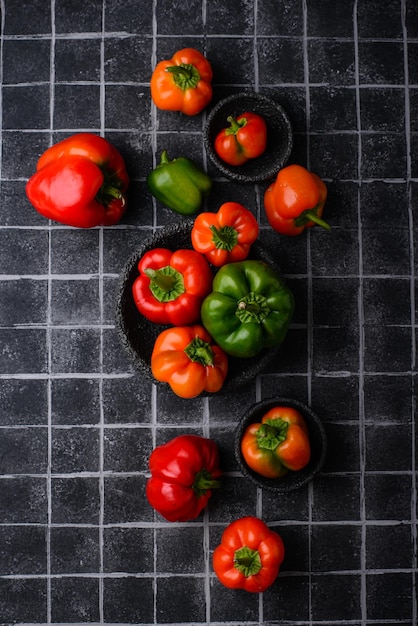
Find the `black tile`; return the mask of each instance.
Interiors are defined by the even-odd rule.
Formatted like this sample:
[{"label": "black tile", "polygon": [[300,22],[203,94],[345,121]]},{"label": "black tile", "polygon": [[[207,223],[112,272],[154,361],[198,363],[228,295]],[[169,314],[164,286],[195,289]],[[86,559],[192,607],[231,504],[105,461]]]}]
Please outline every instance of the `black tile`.
[{"label": "black tile", "polygon": [[[349,525],[314,525],[312,529],[311,542],[311,554],[313,571],[318,572],[334,572],[355,571],[361,569],[362,537],[362,531],[361,526]],[[323,549],[326,544],[326,550]]]},{"label": "black tile", "polygon": [[54,62],[55,82],[86,81],[100,81],[100,66],[101,40],[97,38],[92,39],[86,38],[78,38],[76,39],[57,39],[55,43],[54,58]]},{"label": "black tile", "polygon": [[0,526],[0,532],[1,550],[0,571],[1,575],[12,576],[37,575],[46,574],[47,566],[46,528],[42,526]]},{"label": "black tile", "polygon": [[393,132],[403,133],[405,127],[405,93],[403,88],[368,88],[364,87],[360,91],[361,130],[366,131]]},{"label": "black tile", "polygon": [[403,179],[406,175],[406,146],[404,134],[373,134],[369,135],[363,133],[361,137],[362,152],[361,169],[362,178],[398,178]]},{"label": "black tile", "polygon": [[31,0],[30,5],[30,19],[27,19],[28,15],[28,6],[24,3],[13,3],[13,10],[4,11],[3,15],[4,23],[4,34],[8,35],[43,34],[51,34],[51,7],[43,2],[43,0]]},{"label": "black tile", "polygon": [[[156,9],[156,18],[158,25],[158,35],[166,35],[170,36],[177,35],[191,35],[203,33],[205,26],[203,20],[203,12],[199,10],[188,2],[184,3],[174,3],[170,5],[163,6],[157,4]],[[216,27],[216,19],[219,15],[207,17],[208,29],[213,21],[216,29],[211,32],[217,32]],[[207,9],[210,11],[210,4]]]},{"label": "black tile", "polygon": [[3,347],[3,351],[0,357],[0,373],[15,374],[22,374],[45,373],[47,369],[46,336],[46,331],[41,329],[28,329],[24,328],[12,329],[0,329],[0,343]]},{"label": "black tile", "polygon": [[55,7],[56,33],[63,33],[86,32],[101,32],[102,26],[102,0],[92,0],[86,3],[81,0],[57,0]]},{"label": "black tile", "polygon": [[261,398],[269,398],[273,396],[279,397],[298,398],[303,402],[308,403],[308,374],[301,376],[297,374],[293,375],[266,375],[262,374],[258,378]]},{"label": "black tile", "polygon": [[1,226],[24,226],[28,227],[45,225],[45,219],[38,212],[33,209],[25,196],[25,189],[26,181],[3,181],[0,181],[0,191],[2,199],[2,210],[0,216],[0,222]]},{"label": "black tile", "polygon": [[98,578],[84,578],[70,577],[68,578],[53,578],[51,582],[51,617],[54,622],[61,622],[71,620],[71,622],[77,622],[82,621],[95,622],[99,621],[99,583]]},{"label": "black tile", "polygon": [[47,486],[45,478],[35,477],[2,477],[0,481],[0,523],[4,524],[11,523],[46,524],[47,519]]},{"label": "black tile", "polygon": [[[48,134],[39,132],[6,131],[3,133],[2,142],[2,176],[5,178],[29,178],[35,171],[37,162],[40,155],[49,147]],[[28,210],[34,211],[30,204],[24,200]],[[44,217],[42,222],[43,226],[47,224]]]},{"label": "black tile", "polygon": [[81,329],[74,328],[72,329],[53,329],[51,335],[51,349],[52,369],[54,373],[77,373],[98,372],[100,368],[100,332],[94,328],[88,329],[89,328]]},{"label": "black tile", "polygon": [[130,577],[125,578],[107,578],[104,582],[104,616],[105,622],[124,623],[132,624],[137,623],[153,623],[154,619],[153,580]]},{"label": "black tile", "polygon": [[312,515],[314,521],[356,521],[360,519],[360,484],[359,477],[355,475],[351,476],[317,476],[313,484],[314,500]]},{"label": "black tile", "polygon": [[328,192],[323,215],[324,219],[331,225],[331,228],[341,227],[350,228],[356,228],[358,223],[359,199],[359,187],[356,182],[335,180],[331,180],[326,182]]},{"label": "black tile", "polygon": [[154,565],[154,531],[150,528],[105,528],[103,534],[103,567],[105,572],[117,572],[144,573],[153,571]]},{"label": "black tile", "polygon": [[103,371],[108,374],[113,374],[124,373],[132,371],[133,365],[130,360],[117,332],[113,329],[105,329],[103,332]]},{"label": "black tile", "polygon": [[290,36],[303,36],[303,8],[302,3],[294,3],[290,5],[286,3],[277,3],[273,0],[265,0],[257,6],[257,31],[259,35]]},{"label": "black tile", "polygon": [[[193,577],[173,577],[168,579],[164,578],[158,580],[156,596],[156,613],[159,623],[178,623],[186,621],[191,622],[204,622],[206,618],[205,583],[203,578]],[[178,601],[179,597],[183,598],[181,602]]]},{"label": "black tile", "polygon": [[328,575],[314,575],[312,579],[311,591],[312,593],[312,616],[314,620],[361,620],[361,576],[348,574],[338,576],[330,574]]},{"label": "black tile", "polygon": [[319,39],[308,40],[309,82],[322,84],[351,86],[355,84],[355,62],[354,41]]},{"label": "black tile", "polygon": [[358,45],[359,61],[359,79],[360,85],[371,85],[375,84],[386,85],[396,85],[403,84],[404,80],[404,69],[403,46],[402,42],[384,41],[359,41]]},{"label": "black tile", "polygon": [[276,620],[299,620],[303,622],[310,619],[310,589],[309,578],[302,576],[294,575],[287,577],[280,573],[276,583],[264,592],[263,597],[265,600],[263,607],[263,615],[265,620],[272,620],[272,624]]},{"label": "black tile", "polygon": [[97,424],[100,420],[100,398],[99,381],[90,379],[57,379],[52,381],[51,392],[51,413],[52,423],[58,425],[64,425]]},{"label": "black tile", "polygon": [[55,86],[54,99],[54,117],[53,124],[56,129],[69,129],[73,130],[92,129],[100,129],[100,87],[97,85],[72,85],[58,84]]},{"label": "black tile", "polygon": [[305,373],[307,365],[308,353],[306,330],[290,327],[285,339],[281,345],[276,358],[264,371],[268,373]]},{"label": "black tile", "polygon": [[328,445],[326,458],[323,468],[323,472],[360,472],[359,430],[358,424],[354,423],[347,424],[337,423],[328,423],[325,427]]},{"label": "black tile", "polygon": [[151,195],[144,181],[137,180],[146,177],[153,167],[153,157],[152,134],[134,129],[123,131],[108,131],[105,136],[120,152],[125,162],[131,181],[127,191],[128,204],[126,212],[122,218],[121,223],[132,224],[149,227],[153,223],[153,219]]},{"label": "black tile", "polygon": [[418,130],[418,89],[410,88],[409,91],[409,97],[410,119],[410,128],[411,132],[416,133]]},{"label": "black tile", "polygon": [[244,387],[243,389],[237,392],[220,396],[213,395],[209,399],[209,407],[211,422],[219,423],[219,422],[227,424],[236,422],[241,416],[243,410],[243,406],[247,407],[251,405],[255,402],[255,397],[254,390]]},{"label": "black tile", "polygon": [[418,32],[417,27],[418,23],[417,16],[418,18],[418,7],[414,4],[408,4],[406,8],[405,15],[405,21],[407,29],[408,38],[412,38],[417,36]]},{"label": "black tile", "polygon": [[97,325],[100,321],[99,280],[96,278],[81,280],[53,280],[51,284],[51,320],[54,325],[64,325],[68,324],[83,325]]},{"label": "black tile", "polygon": [[105,56],[104,65],[106,82],[149,82],[151,75],[152,39],[145,37],[131,36],[133,37],[113,38],[109,38],[105,40]]},{"label": "black tile", "polygon": [[[156,560],[156,569],[157,573],[183,574],[189,575],[205,573],[204,544],[204,532],[202,527],[190,528],[184,526],[179,528],[160,529],[156,531],[156,543],[157,547]],[[181,551],[177,550],[180,544],[182,547]]]},{"label": "black tile", "polygon": [[[384,229],[390,228],[393,233],[394,226],[408,228],[408,214],[406,208],[408,204],[407,189],[405,183],[394,181],[374,181],[372,180],[362,184],[360,188],[361,214],[361,223],[363,228]],[[389,222],[383,217],[389,209],[391,213],[391,221]],[[392,253],[397,249],[395,245]]]},{"label": "black tile", "polygon": [[4,108],[3,119],[3,129],[42,129],[49,126],[49,121],[50,89],[49,85],[32,85],[30,86],[14,86],[4,87],[3,92],[3,104]]},{"label": "black tile", "polygon": [[150,423],[152,418],[151,399],[151,384],[145,384],[134,377],[129,378],[113,378],[104,379],[103,384],[103,411],[105,423]]},{"label": "black tile", "polygon": [[279,534],[283,541],[285,548],[285,554],[283,562],[279,571],[288,573],[292,572],[295,574],[309,572],[310,568],[309,560],[310,558],[310,533],[308,526],[298,525],[290,525],[282,524],[278,527],[270,525],[271,530]]},{"label": "black tile", "polygon": [[344,131],[353,131],[357,128],[356,105],[356,94],[354,90],[346,87],[333,87],[319,86],[310,88],[310,131],[317,131],[333,132]]},{"label": "black tile", "polygon": [[3,622],[7,623],[28,622],[43,622],[47,620],[47,584],[46,579],[10,579],[4,578],[0,580],[0,612]]},{"label": "black tile", "polygon": [[150,429],[138,428],[106,428],[104,434],[104,470],[114,472],[130,472],[147,471],[148,467],[148,459],[153,448],[152,439],[152,434]]},{"label": "black tile", "polygon": [[188,400],[176,396],[168,385],[158,386],[157,397],[157,419],[159,424],[194,424],[200,421],[200,416],[205,401],[202,397],[198,397]]},{"label": "black tile", "polygon": [[358,368],[359,358],[359,335],[356,321],[353,325],[329,328],[315,328],[313,332],[313,370],[315,374],[324,374],[334,372],[339,374],[343,373],[356,372]]},{"label": "black tile", "polygon": [[357,278],[344,277],[340,278],[325,278],[314,278],[312,281],[312,300],[313,322],[315,326],[320,325],[328,325],[332,326],[347,325],[358,318],[358,300],[359,282]]},{"label": "black tile", "polygon": [[104,245],[103,256],[103,271],[106,273],[120,274],[129,260],[131,256],[139,247],[142,243],[144,239],[150,235],[149,230],[115,229],[105,229],[103,236]]},{"label": "black tile", "polygon": [[293,39],[259,38],[257,44],[257,50],[259,67],[258,72],[260,84],[265,85],[275,85],[283,83],[304,83],[303,45],[302,40],[298,38]]},{"label": "black tile", "polygon": [[365,475],[365,494],[366,514],[367,520],[376,520],[409,521],[411,518],[411,475],[392,475],[386,474]]},{"label": "black tile", "polygon": [[400,376],[390,376],[386,375],[372,376],[365,375],[363,385],[364,393],[364,407],[366,420],[379,424],[386,421],[401,423],[399,424],[410,422],[412,411],[412,379],[410,375]]},{"label": "black tile", "polygon": [[[379,24],[378,34],[379,38],[391,38],[402,39],[403,34],[402,29],[402,21],[401,8],[400,4],[392,2],[391,0],[371,0],[366,5],[362,3],[357,5],[357,24],[359,37],[364,38],[376,38],[376,25]],[[384,13],[385,19],[380,19]]]},{"label": "black tile", "polygon": [[232,590],[225,587],[215,578],[211,583],[211,592],[212,598],[210,609],[210,616],[212,621],[219,622],[227,620],[232,622],[237,621],[241,621],[252,622],[258,620],[258,612],[257,595],[248,593],[243,590]]},{"label": "black tile", "polygon": [[321,177],[329,179],[341,180],[340,179],[352,180],[357,178],[357,164],[358,142],[357,134],[347,133],[333,133],[331,134],[313,134],[310,139],[310,165],[309,169]]},{"label": "black tile", "polygon": [[141,0],[141,10],[138,10],[138,5],[137,0],[125,0],[122,11],[120,8],[120,4],[118,0],[108,0],[105,5],[105,24],[107,32],[118,31],[122,31],[130,33],[152,34],[153,30],[153,0]]},{"label": "black tile", "polygon": [[315,376],[312,382],[312,407],[321,417],[325,421],[358,421],[359,401],[358,377],[355,375],[344,375],[334,377],[320,376]]},{"label": "black tile", "polygon": [[411,321],[411,310],[410,281],[406,279],[405,280],[393,278],[365,278],[363,282],[363,302],[364,320],[365,324],[376,325],[408,325]]},{"label": "black tile", "polygon": [[407,372],[411,370],[411,356],[412,334],[411,329],[406,327],[374,326],[365,328],[364,355],[364,368],[366,372],[380,372],[385,371],[385,368],[393,372]]},{"label": "black tile", "polygon": [[407,48],[408,56],[409,83],[410,85],[416,85],[418,76],[416,67],[416,63],[418,55],[418,46],[416,42],[410,41],[408,44],[408,50]]},{"label": "black tile", "polygon": [[0,449],[0,472],[3,474],[39,474],[46,473],[47,469],[48,430],[44,427],[30,429],[23,427],[21,428],[5,428],[1,430]]},{"label": "black tile", "polygon": [[47,381],[38,379],[3,379],[0,384],[0,426],[35,425],[46,425],[48,417],[48,398]]},{"label": "black tile", "polygon": [[381,570],[411,568],[413,556],[411,549],[411,535],[412,529],[409,524],[396,524],[392,525],[366,525],[366,564],[368,569],[375,570]]},{"label": "black tile", "polygon": [[256,515],[256,486],[246,478],[240,477],[233,477],[224,475],[222,478],[222,486],[221,490],[215,490],[212,494],[209,506],[209,517],[211,522],[220,522],[224,524],[228,524],[233,519],[246,515]]},{"label": "black tile", "polygon": [[36,81],[37,83],[50,81],[50,42],[46,39],[13,39],[3,41],[3,81],[4,85],[11,84],[30,83]]},{"label": "black tile", "polygon": [[296,85],[287,84],[285,85],[262,85],[259,90],[261,94],[271,98],[280,104],[288,115],[291,126],[294,133],[306,133],[306,92],[305,87]]},{"label": "black tile", "polygon": [[51,267],[52,274],[80,274],[98,273],[99,269],[99,231],[95,229],[62,229],[58,228],[51,231],[51,250],[52,254]]},{"label": "black tile", "polygon": [[362,230],[362,246],[363,268],[364,274],[408,276],[410,269],[409,238],[407,229],[398,228],[376,229],[367,228]]},{"label": "black tile", "polygon": [[[149,96],[149,90],[145,87],[127,84],[129,85],[107,85],[105,99],[105,116],[106,126],[109,128],[133,129],[143,131],[147,131],[151,130],[151,102]],[[121,108],[120,102],[124,102],[124,107]]]},{"label": "black tile", "polygon": [[105,523],[125,523],[142,521],[152,521],[153,517],[153,510],[149,504],[145,497],[145,488],[146,478],[143,476],[109,476],[105,478],[104,501],[104,519]]},{"label": "black tile", "polygon": [[330,3],[325,0],[309,0],[307,3],[307,32],[308,36],[323,37],[353,37],[353,26],[354,0],[343,3]]},{"label": "black tile", "polygon": [[99,457],[100,453],[99,432],[97,428],[66,427],[64,428],[53,428],[51,445],[52,451],[52,460],[51,469],[53,473],[61,474],[79,472],[98,472],[100,463]]},{"label": "black tile", "polygon": [[0,242],[2,273],[12,275],[25,275],[48,274],[48,233],[45,231],[24,229],[19,231],[19,235],[12,229],[2,229],[0,232]]},{"label": "black tile", "polygon": [[367,599],[367,615],[369,620],[376,620],[399,619],[413,622],[413,616],[414,594],[413,588],[412,573],[402,573],[396,574],[388,572],[380,574],[367,574],[366,579]]},{"label": "black tile", "polygon": [[209,3],[206,12],[206,27],[209,34],[213,34],[224,33],[228,35],[238,35],[242,36],[249,35],[253,32],[254,26],[254,9],[253,5],[242,0],[235,3]]},{"label": "black tile", "polygon": [[68,574],[91,573],[97,572],[100,567],[99,542],[99,530],[92,528],[69,527],[65,528],[51,528],[50,547],[51,574]]},{"label": "black tile", "polygon": [[99,484],[99,480],[96,478],[79,476],[81,477],[61,478],[53,478],[51,482],[51,500],[52,522],[57,524],[61,523],[70,524],[97,524],[99,520],[99,507],[100,503]]},{"label": "black tile", "polygon": [[[219,39],[215,37],[207,40],[207,56],[211,63],[214,74],[214,84],[236,85],[251,87],[254,83],[254,74],[253,39],[249,37],[236,38],[232,37],[223,37]],[[228,63],[225,65],[225,58],[228,58]]]},{"label": "black tile", "polygon": [[5,326],[38,324],[45,324],[47,320],[48,292],[48,286],[46,281],[27,279],[20,279],[16,281],[9,280],[5,281],[0,281],[0,325]]}]

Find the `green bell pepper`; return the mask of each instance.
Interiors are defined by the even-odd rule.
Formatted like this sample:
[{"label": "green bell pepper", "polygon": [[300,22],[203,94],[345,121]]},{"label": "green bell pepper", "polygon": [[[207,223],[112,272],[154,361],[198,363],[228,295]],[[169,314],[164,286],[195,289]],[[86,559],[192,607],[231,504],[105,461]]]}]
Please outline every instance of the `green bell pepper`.
[{"label": "green bell pepper", "polygon": [[285,338],[294,310],[294,297],[282,278],[265,262],[257,260],[247,260],[228,264],[221,267],[214,278],[212,291],[202,303],[201,316],[203,324],[216,343],[229,355],[244,358],[256,356],[265,348],[277,347]]},{"label": "green bell pepper", "polygon": [[212,187],[212,179],[190,159],[183,157],[171,160],[168,159],[167,151],[165,149],[162,153],[160,162],[154,170],[150,172],[147,178],[147,184],[151,194],[166,206],[180,214],[185,215],[190,215],[195,213],[201,208],[204,198],[209,195]]}]

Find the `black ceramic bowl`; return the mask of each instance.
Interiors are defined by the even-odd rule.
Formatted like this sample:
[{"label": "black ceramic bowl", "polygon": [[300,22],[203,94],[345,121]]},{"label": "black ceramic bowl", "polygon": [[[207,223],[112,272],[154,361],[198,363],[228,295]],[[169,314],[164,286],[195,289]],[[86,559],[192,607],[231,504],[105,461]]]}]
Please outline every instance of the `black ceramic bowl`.
[{"label": "black ceramic bowl", "polygon": [[[302,487],[312,480],[314,476],[321,468],[325,459],[327,448],[327,440],[325,430],[319,417],[306,405],[294,399],[276,397],[267,399],[251,406],[242,417],[236,429],[235,436],[235,455],[241,472],[260,488],[279,493],[286,493]],[[241,452],[241,438],[246,429],[250,424],[260,422],[265,413],[276,406],[289,406],[299,411],[305,419],[308,427],[311,447],[311,457],[307,466],[300,471],[289,471],[284,477],[273,479],[264,477],[250,469],[245,461]]]},{"label": "black ceramic bowl", "polygon": [[[174,250],[183,248],[192,249],[191,240],[191,230],[194,220],[186,220],[163,227],[145,240],[128,261],[120,276],[116,304],[116,327],[122,343],[133,363],[134,367],[149,380],[159,385],[166,384],[157,382],[152,375],[150,366],[153,347],[158,334],[168,326],[161,325],[152,323],[139,313],[134,303],[132,295],[132,286],[138,275],[137,265],[140,258],[149,250],[156,247],[164,247]],[[228,357],[229,370],[225,381],[220,393],[232,392],[251,382],[257,374],[264,370],[277,355],[279,348],[264,351],[255,357],[244,359]],[[270,265],[276,272],[281,274],[277,264],[258,241],[252,246],[249,258],[262,260]]]},{"label": "black ceramic bowl", "polygon": [[[227,97],[217,104],[208,116],[204,133],[204,145],[210,159],[223,175],[232,180],[245,183],[257,183],[273,179],[281,168],[287,163],[293,147],[293,137],[291,125],[287,115],[283,108],[273,100],[258,93],[244,92]],[[229,126],[227,119],[231,114],[235,118],[245,112],[252,112],[260,115],[265,119],[267,126],[267,146],[265,152],[259,157],[250,160],[239,166],[231,166],[218,157],[214,149],[215,138],[221,130]]]}]

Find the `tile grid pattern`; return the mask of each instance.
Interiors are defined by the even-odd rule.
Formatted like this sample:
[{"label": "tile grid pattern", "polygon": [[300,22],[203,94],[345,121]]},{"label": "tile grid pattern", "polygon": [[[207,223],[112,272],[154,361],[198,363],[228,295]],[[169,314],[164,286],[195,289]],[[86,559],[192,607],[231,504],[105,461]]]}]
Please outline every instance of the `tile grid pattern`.
[{"label": "tile grid pattern", "polygon": [[[80,234],[27,217],[4,215],[1,228],[5,240],[34,234],[30,252],[41,250],[34,270],[16,273],[6,261],[0,274],[5,297],[9,286],[28,281],[45,288],[42,294],[33,289],[33,311],[46,298],[46,321],[21,318],[15,323],[3,303],[1,324],[6,344],[22,333],[33,342],[34,366],[26,354],[27,371],[3,357],[1,367],[2,397],[15,402],[16,425],[5,408],[4,423],[1,532],[5,541],[0,586],[1,619],[11,623],[184,623],[237,624],[245,617],[248,623],[301,623],[416,624],[416,599],[412,593],[416,567],[415,434],[413,420],[403,424],[401,412],[391,422],[387,414],[385,426],[397,425],[408,434],[412,461],[385,466],[378,457],[369,472],[374,423],[367,408],[376,402],[369,383],[383,375],[396,393],[398,377],[411,397],[415,368],[414,239],[412,206],[414,177],[412,173],[408,87],[407,1],[397,4],[403,21],[402,47],[406,80],[405,97],[406,176],[388,176],[367,167],[375,137],[377,150],[383,133],[364,132],[362,98],[365,88],[360,66],[365,45],[382,41],[358,36],[357,18],[363,2],[350,6],[354,16],[356,127],[336,134],[351,149],[354,137],[356,158],[335,164],[343,169],[345,182],[353,183],[357,232],[339,215],[334,233],[356,237],[359,266],[321,265],[319,253],[336,253],[319,232],[311,233],[303,243],[285,243],[290,265],[299,254],[287,276],[301,294],[306,282],[306,319],[299,312],[288,346],[296,351],[296,361],[258,378],[253,387],[234,398],[192,401],[187,407],[159,389],[137,389],[114,336],[110,295],[129,246],[134,246],[139,237],[172,218],[153,203],[152,213],[110,230]],[[72,31],[57,32],[62,1],[51,2],[51,34],[46,37],[7,32],[13,1],[2,4],[2,145],[2,192],[10,184],[21,189],[31,167],[24,161],[8,164],[11,142],[33,136],[38,153],[59,136],[85,128],[115,137],[133,167],[137,166],[128,135],[135,125],[108,123],[107,93],[122,86],[146,88],[146,82],[107,80],[106,49],[113,37],[120,45],[126,37],[106,25],[115,3],[91,3],[103,30],[80,36],[79,44],[100,42],[99,81],[59,81],[57,45],[77,40]],[[341,444],[356,426],[348,408],[338,407],[342,418],[332,416],[330,403],[337,396],[326,389],[326,381],[345,392],[344,402],[350,399],[343,382],[358,378],[358,447],[349,439],[357,469],[332,454],[323,476],[295,499],[282,504],[283,510],[265,494],[250,492],[227,455],[231,448],[232,416],[238,416],[245,405],[277,388],[306,395],[306,400],[324,408],[331,439]],[[132,454],[140,452],[144,458],[152,446],[185,427],[219,439],[227,467],[225,491],[230,504],[218,496],[202,521],[187,526],[167,525],[155,519],[140,501],[147,467]],[[223,527],[237,511],[262,515],[285,533],[291,556],[276,589],[261,598],[228,595],[210,575],[210,553]],[[7,79],[7,46],[26,40],[50,45],[49,79],[33,85],[50,89],[49,128],[9,125],[8,93],[34,82]],[[409,262],[379,269],[365,253],[374,244],[365,212],[364,191],[376,178],[400,186],[405,180],[410,209],[400,233],[410,249]],[[278,87],[300,88],[305,100],[305,133],[299,129],[296,157],[327,175],[327,168],[317,160],[319,141],[332,137],[334,129],[315,128],[315,90],[322,83],[310,74],[315,43],[344,44],[351,40],[342,35],[330,40],[309,36],[315,10],[311,3],[301,2],[296,16],[303,24],[302,34],[280,42],[302,41],[303,74],[299,83],[285,79]],[[333,360],[325,331],[345,332],[344,327],[328,319],[318,303],[322,281],[358,281],[358,365],[348,356],[347,377],[338,366],[345,358]],[[388,305],[394,319],[382,322],[382,311],[375,313],[383,329],[394,328],[403,347],[411,343],[411,366],[395,361],[393,371],[370,357],[374,334],[369,335],[376,296],[384,279],[408,284],[411,318],[399,322]],[[56,88],[73,88],[99,86],[99,125],[56,124],[62,104]],[[151,140],[153,160],[164,142],[172,140],[172,150],[201,135],[201,122],[185,125],[176,136],[171,120],[151,108]],[[367,567],[373,541],[379,546],[379,531],[391,529],[401,546],[408,540],[414,544],[410,564],[401,550],[397,566],[374,557],[377,564]],[[409,513],[402,495],[387,512],[366,503],[385,475],[394,479],[392,496],[396,499],[397,477],[411,480]],[[257,30],[259,13],[271,5],[260,0],[254,4],[253,35],[243,30],[255,51],[252,86],[270,92],[260,75],[263,68],[260,50],[272,42]],[[152,61],[184,38],[161,32],[164,17],[152,3],[152,33],[143,39],[152,43]],[[73,275],[66,266],[65,244],[80,254],[84,271]],[[218,39],[227,44],[228,34],[211,35],[202,38],[216,59]],[[334,498],[344,493],[349,503],[341,503],[341,517],[325,500],[327,492]],[[208,1],[202,3],[202,29],[208,31],[208,12],[224,8]],[[98,301],[86,312],[80,299],[92,285]],[[18,509],[11,493],[28,490],[28,508]],[[242,197],[256,204],[261,221],[261,189]],[[327,532],[336,536],[327,555],[319,553],[320,540],[328,542]],[[169,552],[182,548],[187,552],[187,544],[197,549],[189,551],[199,563]],[[357,477],[359,512],[350,500]],[[337,606],[325,601],[328,584],[333,590]],[[290,614],[282,603],[286,595],[296,602]],[[338,554],[353,564],[359,555],[359,566],[338,564]],[[144,192],[142,165],[134,178]],[[45,354],[35,352],[44,330]],[[100,356],[81,362],[89,348]],[[10,453],[21,444],[28,456]],[[297,264],[306,252],[306,273]],[[297,351],[304,332],[307,350]],[[13,549],[17,550],[21,563],[13,564]],[[391,89],[390,81],[383,81],[378,89]],[[86,258],[90,241],[94,248],[90,259]],[[25,435],[36,433],[29,447]],[[78,404],[75,394],[88,393]],[[97,411],[88,419],[86,406]],[[321,347],[329,350],[321,363]],[[135,558],[131,553],[137,547],[143,551]],[[271,236],[264,222],[263,238]],[[84,351],[72,351],[79,341]],[[327,158],[327,146],[318,154]]]}]

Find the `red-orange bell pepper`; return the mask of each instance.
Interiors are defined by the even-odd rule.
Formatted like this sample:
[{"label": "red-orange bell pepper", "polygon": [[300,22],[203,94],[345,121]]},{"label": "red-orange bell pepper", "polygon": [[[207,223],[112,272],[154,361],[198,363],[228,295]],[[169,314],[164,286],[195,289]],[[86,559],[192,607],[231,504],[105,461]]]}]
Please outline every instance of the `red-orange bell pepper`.
[{"label": "red-orange bell pepper", "polygon": [[198,114],[208,105],[212,98],[212,87],[211,83],[213,75],[211,64],[200,51],[193,48],[185,48],[176,52],[170,60],[159,61],[152,74],[150,84],[152,99],[157,108],[164,110],[180,111],[187,115],[192,116]]},{"label": "red-orange bell pepper", "polygon": [[132,288],[133,297],[137,308],[146,318],[155,323],[178,325],[185,325],[197,322],[200,318],[200,308],[203,300],[211,290],[213,278],[212,272],[206,259],[203,255],[193,250],[181,249],[174,251],[164,248],[154,248],[145,253],[138,263],[139,275],[134,282]]},{"label": "red-orange bell pepper", "polygon": [[214,488],[219,488],[221,472],[219,465],[219,454],[217,445],[214,441],[197,435],[188,434],[178,436],[154,449],[149,458],[149,467],[151,476],[146,485],[146,495],[150,505],[166,519],[171,522],[182,521],[188,521],[196,518],[206,506]]},{"label": "red-orange bell pepper", "polygon": [[249,516],[235,520],[225,530],[222,536],[221,543],[215,549],[213,555],[213,568],[219,580],[224,586],[234,589],[243,589],[249,592],[259,593],[264,591],[273,584],[279,573],[280,566],[284,560],[285,550],[283,541],[279,534],[269,529],[267,525],[260,519],[256,517]]},{"label": "red-orange bell pepper", "polygon": [[267,478],[278,478],[284,476],[289,470],[298,471],[304,468],[310,460],[310,444],[307,424],[300,412],[289,406],[279,406],[271,409],[262,417],[261,423],[250,424],[245,431],[241,440],[241,452],[248,466],[254,471]]},{"label": "red-orange bell pepper", "polygon": [[199,325],[168,328],[161,332],[156,339],[151,357],[151,370],[154,377],[158,381],[168,383],[175,394],[183,398],[193,398],[199,395],[204,391],[211,393],[219,392],[222,387],[228,371],[228,358],[224,351],[214,343],[207,331]]},{"label": "red-orange bell pepper", "polygon": [[35,174],[27,182],[26,193],[29,200],[36,210],[45,217],[69,226],[84,228],[113,225],[119,222],[126,209],[126,198],[125,194],[129,180],[122,157],[115,147],[102,137],[88,133],[80,133],[69,137],[47,149],[38,160]]},{"label": "red-orange bell pepper", "polygon": [[199,214],[194,221],[191,233],[192,246],[198,252],[204,254],[208,261],[218,268],[227,263],[245,260],[249,253],[251,246],[258,237],[259,229],[257,220],[249,210],[237,202],[225,202],[219,209],[217,213],[205,212]]},{"label": "red-orange bell pepper", "polygon": [[293,236],[301,234],[304,230],[317,224],[329,230],[329,224],[321,219],[327,195],[327,188],[325,184],[319,177],[302,166],[294,164],[280,170],[275,181],[269,185],[264,196],[264,206],[267,218],[273,229],[282,234]]},{"label": "red-orange bell pepper", "polygon": [[267,145],[267,126],[263,117],[257,114],[250,112],[245,112],[236,118],[230,115],[227,119],[230,126],[219,132],[215,139],[214,146],[215,151],[220,158],[227,163],[234,166],[239,166],[251,159],[257,158],[263,154]]}]

